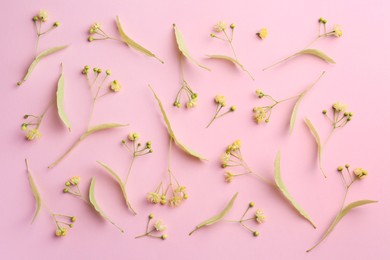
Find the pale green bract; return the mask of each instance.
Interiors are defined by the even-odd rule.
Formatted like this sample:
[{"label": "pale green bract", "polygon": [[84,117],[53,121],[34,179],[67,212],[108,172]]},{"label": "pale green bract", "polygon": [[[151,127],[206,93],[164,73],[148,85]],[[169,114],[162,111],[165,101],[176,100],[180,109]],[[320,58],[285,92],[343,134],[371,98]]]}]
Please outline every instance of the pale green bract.
[{"label": "pale green bract", "polygon": [[132,207],[128,199],[128,198],[125,185],[119,177],[115,172],[115,171],[111,169],[108,165],[102,162],[98,161],[96,162],[103,167],[116,181],[120,186],[121,190],[127,206],[133,213],[135,216],[136,214],[136,213],[134,209]]},{"label": "pale green bract", "polygon": [[90,186],[89,189],[89,201],[95,210],[95,211],[99,213],[102,217],[113,225],[120,230],[120,232],[124,233],[124,230],[122,229],[118,226],[110,219],[107,216],[101,209],[98,204],[95,198],[95,178],[94,176],[91,180]]},{"label": "pale green bract", "polygon": [[252,80],[254,80],[253,76],[252,76],[246,68],[237,60],[231,57],[224,55],[208,55],[206,56],[212,59],[219,59],[228,61],[238,66],[251,77]]},{"label": "pale green bract", "polygon": [[159,105],[160,110],[162,114],[166,125],[170,136],[174,141],[183,151],[192,156],[202,160],[206,160],[206,158],[186,146],[179,141],[175,135],[172,128],[169,120],[163,106],[161,101],[151,86],[149,84],[149,87],[151,90],[155,98]]},{"label": "pale green bract", "polygon": [[162,60],[153,53],[142,46],[133,40],[124,32],[123,27],[122,27],[118,16],[117,15],[116,20],[117,27],[121,38],[128,46],[133,48],[138,51],[150,57],[156,58],[158,60],[162,63],[164,63],[164,61]]},{"label": "pale green bract", "polygon": [[60,118],[65,125],[69,130],[70,132],[71,128],[71,125],[67,116],[65,112],[64,105],[64,92],[65,84],[63,70],[62,65],[61,67],[62,71],[58,81],[57,88],[56,96],[57,102],[57,108],[58,114]]},{"label": "pale green bract", "polygon": [[331,58],[321,51],[317,49],[305,49],[301,51],[300,51],[293,55],[293,56],[306,55],[304,54],[309,55],[317,57],[328,63],[335,64],[336,62]]},{"label": "pale green bract", "polygon": [[218,222],[224,219],[224,218],[229,212],[233,206],[235,201],[238,194],[238,191],[231,199],[224,209],[219,213],[216,215],[204,221],[197,225],[195,229],[188,234],[190,235],[196,231],[206,226],[209,226]]},{"label": "pale green bract", "polygon": [[177,45],[180,51],[185,57],[198,66],[209,71],[212,71],[209,68],[201,64],[194,59],[190,54],[185,44],[182,34],[175,24],[173,24]]},{"label": "pale green bract", "polygon": [[325,179],[327,177],[324,170],[323,171],[322,160],[322,156],[323,150],[320,137],[318,133],[311,122],[308,118],[305,118],[305,122],[307,126],[310,130],[315,139],[317,144],[318,156],[319,161],[320,169]]},{"label": "pale green bract", "polygon": [[41,208],[42,202],[40,194],[29,169],[28,161],[29,160],[25,159],[25,162],[27,170],[28,178],[31,189],[36,202],[36,207],[32,222],[34,222],[36,218],[39,213]]},{"label": "pale green bract", "polygon": [[299,213],[315,228],[316,228],[315,224],[313,222],[310,217],[298,203],[293,199],[282,180],[281,176],[280,163],[280,151],[278,151],[274,163],[274,174],[275,182],[278,188],[284,196],[292,205],[297,211]]}]

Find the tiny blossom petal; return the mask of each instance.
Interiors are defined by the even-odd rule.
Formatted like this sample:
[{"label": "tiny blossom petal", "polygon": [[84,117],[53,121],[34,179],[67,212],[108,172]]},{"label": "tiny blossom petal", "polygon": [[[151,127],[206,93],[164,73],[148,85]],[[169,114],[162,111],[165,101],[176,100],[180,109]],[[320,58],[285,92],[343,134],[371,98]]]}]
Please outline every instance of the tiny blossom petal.
[{"label": "tiny blossom petal", "polygon": [[28,130],[25,136],[27,140],[31,141],[37,138],[39,139],[41,137],[41,133],[37,130],[39,129],[34,129],[36,128]]},{"label": "tiny blossom petal", "polygon": [[229,172],[226,172],[224,175],[225,180],[227,183],[231,183],[233,179],[234,176],[233,173]]},{"label": "tiny blossom petal", "polygon": [[343,34],[342,30],[340,25],[336,24],[335,24],[333,28],[333,34],[337,37],[341,37]]},{"label": "tiny blossom petal", "polygon": [[43,22],[46,22],[48,19],[48,12],[45,10],[40,10],[38,14],[38,18]]},{"label": "tiny blossom petal", "polygon": [[161,220],[159,220],[155,222],[154,227],[157,231],[164,231],[166,228],[166,224],[165,226]]},{"label": "tiny blossom petal", "polygon": [[332,106],[334,110],[338,112],[342,112],[346,111],[348,107],[346,107],[348,106],[339,102],[337,102],[332,105]]},{"label": "tiny blossom petal", "polygon": [[169,206],[174,207],[180,206],[182,203],[182,197],[177,195],[178,194],[176,194],[175,193],[173,197],[169,199]]},{"label": "tiny blossom petal", "polygon": [[226,165],[230,160],[230,153],[226,153],[226,151],[221,157],[221,163],[222,165]]},{"label": "tiny blossom petal", "polygon": [[259,209],[257,210],[256,210],[255,214],[255,218],[258,223],[260,223],[260,224],[265,222],[266,218],[266,216],[265,216],[263,211]]},{"label": "tiny blossom petal", "polygon": [[73,177],[68,181],[73,185],[78,185],[79,184],[81,179],[80,178],[79,176],[75,176]]},{"label": "tiny blossom petal", "polygon": [[115,80],[111,82],[110,87],[111,91],[115,92],[119,92],[121,89],[122,88],[120,84]]},{"label": "tiny blossom petal", "polygon": [[263,107],[255,107],[253,110],[254,114],[253,115],[254,120],[259,124],[263,122],[266,118],[266,112],[265,112]]},{"label": "tiny blossom petal", "polygon": [[156,204],[160,203],[161,199],[161,196],[158,194],[154,192],[149,192],[147,198],[148,201],[154,204]]},{"label": "tiny blossom petal", "polygon": [[226,98],[225,97],[221,95],[216,95],[214,99],[216,103],[222,106],[225,106],[226,102]]},{"label": "tiny blossom petal", "polygon": [[224,21],[220,21],[216,24],[215,24],[213,28],[215,32],[220,32],[224,31],[227,27],[227,23]]},{"label": "tiny blossom petal", "polygon": [[259,38],[264,39],[268,36],[268,32],[267,28],[262,28],[257,34]]},{"label": "tiny blossom petal", "polygon": [[355,175],[355,176],[360,179],[361,179],[365,178],[368,174],[369,173],[365,170],[361,168],[357,168],[353,171]]}]

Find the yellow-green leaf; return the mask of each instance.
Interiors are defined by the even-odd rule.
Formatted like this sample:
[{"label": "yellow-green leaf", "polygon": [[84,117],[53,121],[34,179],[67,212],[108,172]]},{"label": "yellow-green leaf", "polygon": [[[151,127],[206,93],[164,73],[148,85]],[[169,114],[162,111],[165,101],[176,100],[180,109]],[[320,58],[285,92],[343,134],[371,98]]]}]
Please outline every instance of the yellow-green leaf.
[{"label": "yellow-green leaf", "polygon": [[98,204],[95,198],[95,178],[94,176],[91,180],[91,181],[89,189],[89,200],[91,204],[97,213],[99,213],[102,217],[113,225],[120,230],[120,232],[124,233],[124,230],[122,229],[118,226],[112,221],[107,216],[101,209]]},{"label": "yellow-green leaf", "polygon": [[192,62],[200,67],[209,71],[212,71],[209,68],[201,64],[194,59],[190,54],[185,44],[181,31],[179,30],[175,24],[173,24],[177,45],[181,53],[188,59]]},{"label": "yellow-green leaf", "polygon": [[160,110],[162,114],[166,125],[170,136],[174,141],[183,151],[192,156],[202,160],[205,160],[206,158],[202,156],[202,155],[191,149],[186,146],[180,142],[177,138],[174,133],[171,125],[163,106],[161,101],[151,86],[149,84],[149,87],[153,93],[154,96],[159,105]]},{"label": "yellow-green leaf", "polygon": [[305,118],[305,122],[306,124],[310,130],[315,139],[317,144],[318,156],[320,169],[324,177],[326,178],[326,175],[324,170],[323,169],[322,160],[322,156],[323,150],[320,137],[318,133],[311,122],[308,118]]},{"label": "yellow-green leaf", "polygon": [[290,133],[292,133],[295,124],[297,112],[300,104],[303,98],[311,89],[321,78],[324,75],[325,71],[323,71],[317,80],[310,85],[307,89],[300,94],[295,104],[290,120]]},{"label": "yellow-green leaf", "polygon": [[316,228],[315,224],[313,222],[310,217],[304,210],[293,198],[288,191],[285,185],[282,180],[281,176],[280,163],[280,151],[278,151],[278,152],[275,159],[274,166],[274,174],[275,182],[278,188],[287,200],[289,201],[299,214],[300,214],[315,228]]},{"label": "yellow-green leaf", "polygon": [[238,66],[251,77],[252,80],[254,80],[253,76],[252,76],[246,68],[237,60],[231,57],[223,55],[206,55],[210,58],[215,59],[219,59],[228,61]]},{"label": "yellow-green leaf", "polygon": [[317,49],[303,49],[305,50],[300,51],[293,55],[294,56],[305,55],[311,55],[319,58],[328,63],[335,64],[336,62],[331,58],[321,51]]},{"label": "yellow-green leaf", "polygon": [[234,204],[236,198],[238,194],[238,191],[231,199],[229,202],[221,212],[214,216],[204,221],[197,225],[195,229],[191,232],[188,234],[190,235],[196,231],[206,226],[209,226],[218,222],[222,220],[229,212]]},{"label": "yellow-green leaf", "polygon": [[36,66],[40,61],[41,59],[59,51],[64,49],[68,47],[68,45],[63,45],[65,46],[59,46],[51,48],[48,49],[43,51],[35,57],[35,58],[29,67],[27,72],[24,77],[22,81],[19,85],[23,82],[27,80],[33,71]]},{"label": "yellow-green leaf", "polygon": [[71,126],[68,118],[65,112],[64,107],[64,90],[65,84],[64,80],[63,67],[62,70],[60,77],[58,81],[57,88],[56,96],[57,102],[57,108],[58,114],[60,118],[65,125],[70,131],[71,127]]},{"label": "yellow-green leaf", "polygon": [[377,203],[379,201],[367,200],[360,200],[351,203],[344,207],[340,213],[339,211],[339,213],[333,221],[325,233],[321,238],[319,242],[315,244],[312,248],[309,249],[305,252],[309,252],[319,245],[333,230],[337,224],[341,221],[342,218],[346,215],[353,209],[364,205],[373,203]]},{"label": "yellow-green leaf", "polygon": [[125,185],[117,174],[106,164],[102,162],[98,161],[96,162],[103,167],[116,181],[120,186],[121,190],[127,206],[133,213],[135,215],[136,213],[134,209],[132,207],[128,199],[128,198]]},{"label": "yellow-green leaf", "polygon": [[90,135],[96,132],[97,132],[109,129],[121,127],[128,126],[128,124],[109,123],[108,123],[104,123],[106,124],[103,124],[91,127],[91,128],[80,137],[80,140],[82,140],[89,136]]},{"label": "yellow-green leaf", "polygon": [[28,178],[31,189],[36,202],[36,207],[32,222],[34,222],[36,218],[40,211],[42,203],[41,197],[37,187],[34,181],[29,168],[28,161],[29,160],[25,159],[25,162],[27,170]]},{"label": "yellow-green leaf", "polygon": [[117,28],[121,38],[128,46],[133,48],[138,51],[150,57],[156,58],[158,60],[162,63],[164,63],[164,61],[159,58],[153,53],[142,46],[133,40],[124,32],[123,27],[122,27],[118,16],[117,15],[116,20]]}]

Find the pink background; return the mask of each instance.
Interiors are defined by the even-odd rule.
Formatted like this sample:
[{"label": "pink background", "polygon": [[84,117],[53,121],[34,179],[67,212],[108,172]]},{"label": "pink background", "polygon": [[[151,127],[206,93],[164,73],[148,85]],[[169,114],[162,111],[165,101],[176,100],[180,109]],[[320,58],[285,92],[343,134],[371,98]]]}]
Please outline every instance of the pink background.
[{"label": "pink background", "polygon": [[[1,63],[2,81],[0,109],[2,121],[0,157],[2,165],[0,254],[2,259],[208,259],[388,259],[389,216],[388,187],[389,107],[389,5],[387,1],[243,1],[128,1],[19,1],[2,2],[1,43]],[[172,168],[182,184],[188,187],[190,197],[180,208],[172,208],[150,205],[145,200],[146,193],[153,190],[166,173],[168,144],[168,136],[157,106],[147,86],[152,84],[162,99],[177,135],[185,144],[205,155],[210,160],[201,163],[174,147]],[[224,182],[219,158],[226,145],[241,138],[244,157],[254,170],[272,178],[274,157],[280,147],[282,156],[282,176],[291,193],[319,226],[316,231],[305,221],[276,193],[250,176],[236,179],[229,185]],[[129,127],[98,134],[82,143],[69,157],[50,171],[46,167],[71,145],[85,129],[91,102],[86,82],[80,72],[85,64],[112,70],[114,76],[124,87],[118,94],[103,99],[98,103],[93,123],[113,122],[130,123]],[[346,163],[369,170],[369,177],[352,188],[348,201],[363,199],[377,199],[380,203],[358,209],[346,217],[322,245],[308,255],[305,250],[318,240],[336,213],[342,200],[343,186],[334,169]],[[133,217],[125,207],[118,185],[94,162],[101,159],[124,176],[129,163],[128,155],[119,142],[130,131],[140,132],[142,141],[152,140],[154,154],[136,160],[128,188],[128,193],[139,214]],[[268,125],[257,125],[251,120],[253,106],[263,103],[254,96],[255,89],[260,88],[280,99],[299,93],[325,69],[326,74],[302,102],[293,135],[288,134],[288,122],[293,103],[287,102],[276,108]],[[65,83],[65,106],[73,127],[70,134],[59,120],[53,107],[48,113],[40,129],[43,135],[40,141],[26,142],[20,127],[25,113],[40,113],[54,94],[60,70],[60,62],[64,63]],[[334,134],[324,152],[324,166],[330,178],[323,180],[317,164],[315,141],[302,121],[305,116],[309,117],[324,139],[331,129],[320,112],[336,101],[346,102],[355,115],[351,123]],[[265,211],[269,221],[260,226],[252,225],[262,233],[257,239],[237,224],[222,223],[187,236],[195,225],[219,211],[237,190],[239,195],[229,218],[238,218],[250,200]],[[200,95],[198,107],[190,111],[170,106],[179,88],[180,75],[177,50],[171,23],[176,23],[182,32],[192,55],[213,70],[209,72],[185,62],[186,79]],[[326,16],[330,25],[337,23],[342,25],[345,34],[339,39],[331,38],[320,41],[313,46],[323,50],[337,61],[337,65],[328,65],[312,57],[301,57],[263,73],[262,68],[308,43],[317,34],[317,18]],[[59,28],[42,38],[41,49],[62,44],[72,44],[68,49],[48,58],[38,65],[28,81],[21,88],[15,87],[33,57],[35,40],[32,18],[41,8],[50,12],[50,23],[59,20],[61,24]],[[53,236],[54,225],[44,208],[34,224],[30,224],[35,205],[27,179],[24,163],[25,157],[29,158],[34,177],[46,202],[54,211],[76,215],[78,220],[65,238],[58,239]],[[117,36],[114,19],[119,15],[127,33],[166,61],[164,65],[115,42],[108,41],[88,43],[86,39],[89,26],[97,20],[110,35]],[[104,211],[127,232],[121,234],[78,199],[62,194],[64,182],[74,174],[82,177],[81,187],[86,192],[90,177],[97,176],[96,195]],[[231,54],[228,45],[209,37],[213,24],[222,19],[236,23],[235,45],[239,58],[257,80],[252,81],[246,74],[227,63],[205,59],[205,54]],[[149,212],[167,222],[169,240],[133,239],[143,232]],[[215,122],[210,129],[204,129],[215,108],[213,97],[217,94],[226,95],[227,103],[237,105],[237,111]],[[261,42],[254,34],[262,27],[268,27],[269,37]]]}]

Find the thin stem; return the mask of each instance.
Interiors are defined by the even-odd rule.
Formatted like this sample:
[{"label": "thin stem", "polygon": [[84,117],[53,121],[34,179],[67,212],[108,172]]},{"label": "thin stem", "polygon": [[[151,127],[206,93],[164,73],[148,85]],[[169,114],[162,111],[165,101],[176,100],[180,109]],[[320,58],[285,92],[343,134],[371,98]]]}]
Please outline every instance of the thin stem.
[{"label": "thin stem", "polygon": [[229,38],[225,30],[223,30],[223,32],[225,35],[226,39],[227,39],[230,46],[233,52],[235,59],[238,60],[236,53],[232,44],[232,39]]},{"label": "thin stem", "polygon": [[60,162],[75,148],[83,139],[82,140],[81,138],[77,140],[67,151],[54,162],[48,166],[49,169],[54,167],[55,166]]},{"label": "thin stem", "polygon": [[124,184],[125,185],[127,184],[128,180],[133,164],[135,160],[136,156],[134,153],[131,161],[130,164],[130,165],[128,169],[128,170]]}]

